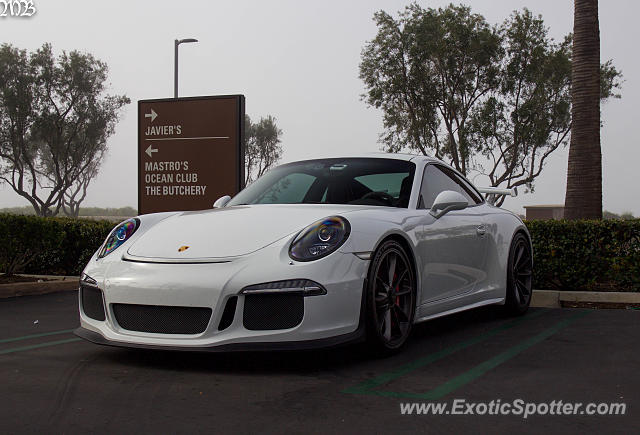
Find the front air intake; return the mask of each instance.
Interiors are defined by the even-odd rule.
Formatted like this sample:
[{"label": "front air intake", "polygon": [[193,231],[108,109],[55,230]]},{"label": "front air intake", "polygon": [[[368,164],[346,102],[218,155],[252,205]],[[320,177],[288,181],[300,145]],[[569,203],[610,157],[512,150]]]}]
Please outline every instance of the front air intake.
[{"label": "front air intake", "polygon": [[231,296],[227,301],[220,321],[218,326],[218,330],[223,330],[228,328],[233,322],[235,314],[238,296]]},{"label": "front air intake", "polygon": [[301,323],[304,315],[304,295],[297,293],[287,293],[285,294],[253,294],[245,295],[243,318],[243,324],[246,329],[251,330],[273,330],[293,328]]},{"label": "front air intake", "polygon": [[82,309],[85,315],[95,320],[104,321],[106,317],[104,307],[102,292],[99,288],[82,284],[80,285],[80,294]]},{"label": "front air intake", "polygon": [[212,312],[211,308],[201,307],[166,306],[123,304],[112,304],[113,313],[118,324],[122,329],[141,332],[168,334],[198,334],[205,331],[209,322]]}]

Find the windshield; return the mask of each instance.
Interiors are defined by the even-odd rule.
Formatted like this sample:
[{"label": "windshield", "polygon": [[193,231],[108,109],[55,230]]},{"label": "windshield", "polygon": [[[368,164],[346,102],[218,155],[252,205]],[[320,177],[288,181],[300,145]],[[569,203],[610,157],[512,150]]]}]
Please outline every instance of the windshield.
[{"label": "windshield", "polygon": [[297,204],[301,203],[324,204],[356,204],[407,208],[408,204],[416,165],[408,161],[376,158],[345,158],[343,159],[327,159],[298,162],[282,165],[272,170],[248,186],[229,202],[228,206],[248,204]]}]

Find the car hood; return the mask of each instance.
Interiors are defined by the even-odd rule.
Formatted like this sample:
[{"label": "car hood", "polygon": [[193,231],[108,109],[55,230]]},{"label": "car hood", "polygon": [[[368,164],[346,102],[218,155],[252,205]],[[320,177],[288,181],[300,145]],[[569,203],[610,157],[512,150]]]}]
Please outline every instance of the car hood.
[{"label": "car hood", "polygon": [[331,215],[343,214],[362,209],[362,206],[320,205],[303,204],[305,205],[249,205],[201,211],[179,213],[163,220],[147,230],[134,242],[127,252],[129,256],[158,259],[189,260],[232,257],[244,255],[258,250],[286,236],[301,230],[315,221]]}]

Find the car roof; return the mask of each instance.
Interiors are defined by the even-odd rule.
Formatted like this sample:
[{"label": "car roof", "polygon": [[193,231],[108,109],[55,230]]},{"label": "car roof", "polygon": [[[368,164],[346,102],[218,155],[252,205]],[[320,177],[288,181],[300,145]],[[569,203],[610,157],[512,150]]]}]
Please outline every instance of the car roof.
[{"label": "car roof", "polygon": [[[421,161],[438,162],[442,163],[442,161],[436,158],[429,156],[413,154],[403,153],[370,152],[369,153],[351,154],[327,156],[322,156],[297,160],[294,162],[328,159],[355,158],[370,158],[391,159],[409,161]],[[288,163],[293,163],[293,161]]]},{"label": "car roof", "polygon": [[402,153],[373,152],[369,153],[364,153],[361,157],[385,158],[389,158],[401,160],[412,161],[424,160],[429,161],[440,161],[440,160],[430,156],[416,154]]}]

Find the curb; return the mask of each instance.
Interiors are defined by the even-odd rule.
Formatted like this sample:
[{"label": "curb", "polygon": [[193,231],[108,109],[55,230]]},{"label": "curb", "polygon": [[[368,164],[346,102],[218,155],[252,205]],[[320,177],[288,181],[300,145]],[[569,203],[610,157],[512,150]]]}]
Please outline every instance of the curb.
[{"label": "curb", "polygon": [[640,306],[640,292],[597,292],[575,291],[537,290],[533,290],[531,305],[533,307],[559,308],[564,307],[590,307],[600,305],[607,305],[607,308],[625,308],[628,306]]},{"label": "curb", "polygon": [[52,275],[48,275],[28,274],[20,273],[19,276],[34,278],[46,280],[56,280],[54,281],[63,280],[71,280],[75,279],[78,280],[80,276],[74,276]]},{"label": "curb", "polygon": [[37,275],[23,275],[39,278],[53,279],[53,281],[31,282],[0,284],[0,299],[22,296],[40,295],[57,292],[77,290],[79,286],[79,277],[73,277],[69,276],[61,277]]}]

